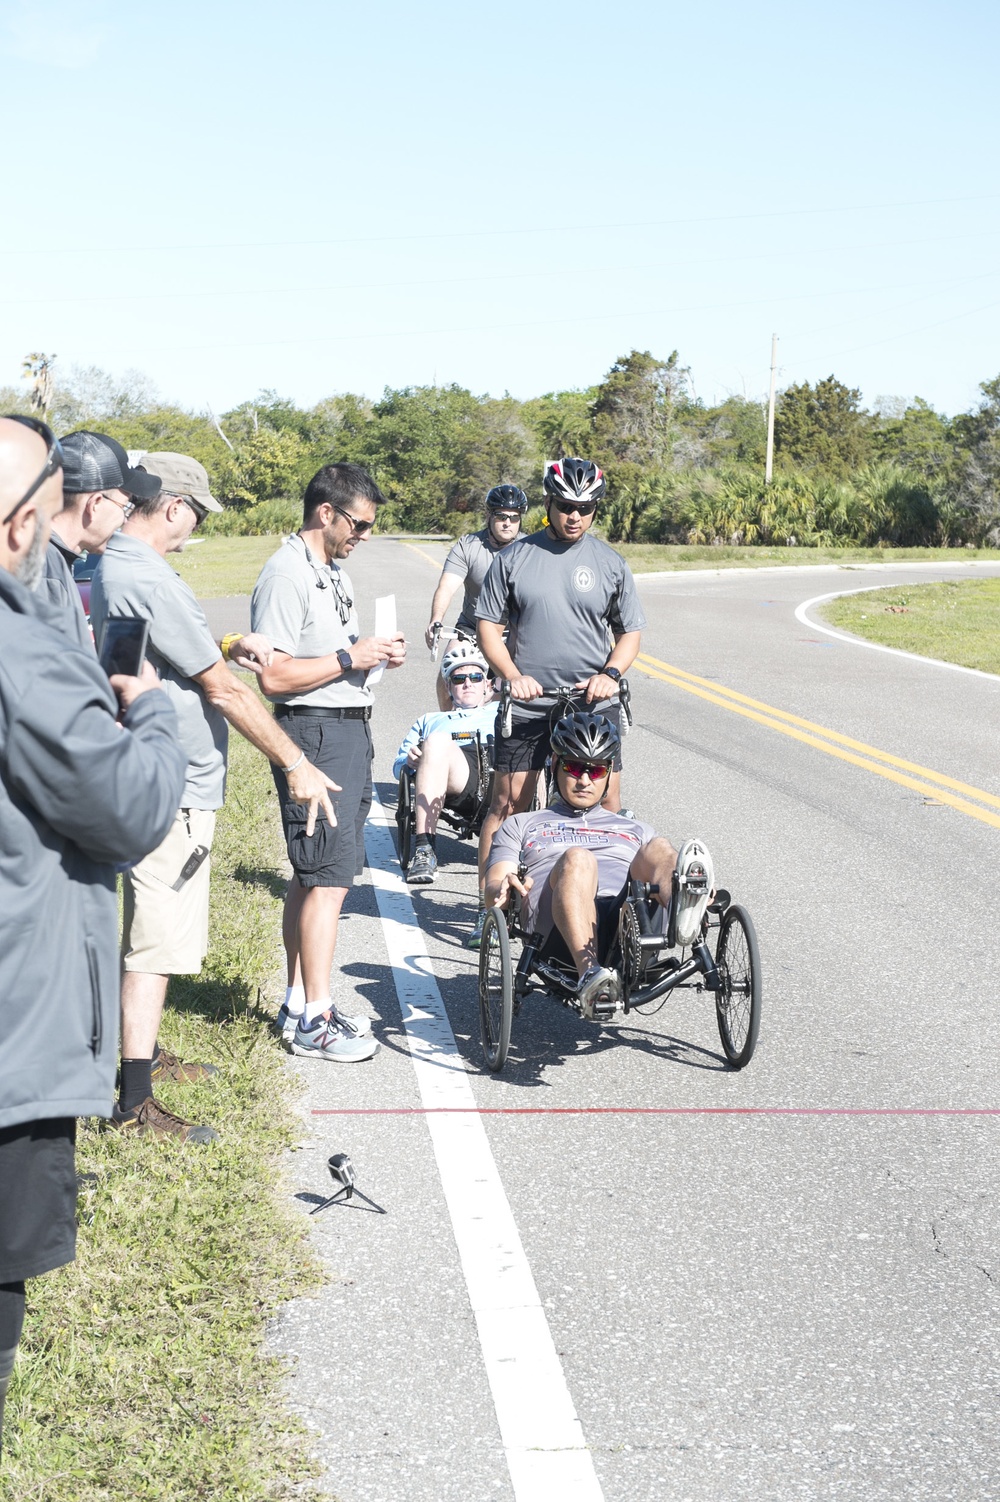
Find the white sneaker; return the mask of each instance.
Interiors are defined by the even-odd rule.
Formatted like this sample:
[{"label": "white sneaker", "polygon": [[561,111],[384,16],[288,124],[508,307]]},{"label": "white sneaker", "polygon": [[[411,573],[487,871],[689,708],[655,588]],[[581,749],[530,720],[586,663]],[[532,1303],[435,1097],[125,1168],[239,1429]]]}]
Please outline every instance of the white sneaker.
[{"label": "white sneaker", "polygon": [[594,965],[590,967],[579,980],[577,994],[582,1015],[589,1020],[606,1020],[614,1015],[617,1008],[621,992],[620,978],[615,970]]},{"label": "white sneaker", "polygon": [[371,1033],[372,1027],[371,1018],[366,1014],[347,1015],[340,1011],[335,1004],[331,1003],[330,1014],[336,1024],[355,1037],[366,1037]]},{"label": "white sneaker", "polygon": [[293,1015],[289,1013],[286,1004],[282,1003],[272,1028],[284,1046],[289,1046],[294,1037],[296,1029],[301,1019],[301,1014]]},{"label": "white sneaker", "polygon": [[330,1013],[316,1019],[312,1024],[305,1025],[304,1019],[300,1021],[291,1044],[291,1051],[295,1056],[320,1058],[336,1062],[359,1062],[372,1057],[379,1048],[378,1041],[369,1036],[361,1038],[355,1036],[337,1024]]},{"label": "white sneaker", "polygon": [[710,853],[700,841],[692,838],[683,845],[679,854],[677,868],[679,888],[675,926],[676,945],[690,948],[700,937],[702,923],[714,889],[714,868]]}]

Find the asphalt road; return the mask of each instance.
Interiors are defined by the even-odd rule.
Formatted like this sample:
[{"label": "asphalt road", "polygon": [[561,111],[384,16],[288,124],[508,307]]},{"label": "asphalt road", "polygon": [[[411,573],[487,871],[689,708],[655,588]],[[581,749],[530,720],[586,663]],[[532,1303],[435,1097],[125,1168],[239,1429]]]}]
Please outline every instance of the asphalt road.
[{"label": "asphalt road", "polygon": [[[795,617],[802,600],[836,589],[956,576],[959,569],[690,573],[643,580],[645,670],[631,673],[636,726],[625,747],[624,801],[676,841],[698,833],[714,853],[717,878],[755,917],[764,965],[764,1012],[757,1057],[739,1074],[725,1069],[710,999],[690,992],[655,1015],[599,1030],[549,1001],[530,1002],[515,1022],[510,1062],[499,1078],[481,1070],[473,956],[461,947],[475,901],[474,850],[442,838],[449,860],[434,888],[410,889],[420,934],[402,924],[383,833],[374,830],[370,858],[389,872],[354,889],[341,932],[337,1001],[370,1009],[383,1047],[372,1062],[344,1069],[298,1059],[289,1065],[305,1082],[302,1149],[289,1158],[291,1192],[326,1193],[325,1156],[346,1149],[363,1190],[389,1213],[334,1207],[312,1223],[332,1281],[281,1314],[272,1341],[295,1361],[292,1401],[313,1426],[329,1492],[346,1502],[473,1502],[602,1496],[609,1502],[788,1502],[793,1499],[982,1499],[998,1495],[997,998],[993,921],[1000,797],[995,748],[1000,682],[832,640]],[[538,1428],[546,1430],[548,1396],[564,1382],[595,1481],[585,1487],[564,1479],[557,1431],[528,1443],[529,1480],[519,1474],[494,1334],[470,1290],[478,1277],[466,1222],[476,1221],[438,1117],[425,1115],[428,1061],[418,1062],[425,1017],[405,986],[440,992],[455,1038],[457,1070],[439,1053],[439,1083],[472,1093],[476,1184],[495,1171],[530,1272],[558,1370],[539,1381]],[[394,590],[412,659],[377,690],[375,771],[388,804],[390,760],[410,721],[432,705],[432,668],[421,638],[442,549],[376,541],[357,549],[351,568],[368,631],[374,594]],[[387,943],[411,955],[397,970],[404,1001],[392,977]],[[509,1356],[530,1376],[534,1348]],[[539,1488],[537,1466],[552,1460],[552,1481]],[[240,603],[215,604],[231,625]]]}]

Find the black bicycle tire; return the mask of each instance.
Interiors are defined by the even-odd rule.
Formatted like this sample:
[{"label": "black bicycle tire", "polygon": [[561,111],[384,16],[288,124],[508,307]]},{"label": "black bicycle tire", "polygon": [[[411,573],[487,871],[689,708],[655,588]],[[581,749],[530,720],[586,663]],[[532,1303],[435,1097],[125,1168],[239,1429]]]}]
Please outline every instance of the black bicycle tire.
[{"label": "black bicycle tire", "polygon": [[[720,990],[716,994],[716,1013],[721,1043],[728,1062],[735,1069],[742,1069],[751,1061],[757,1044],[762,1007],[760,954],[755,928],[748,912],[742,906],[734,904],[728,908],[721,922],[716,952],[716,966],[719,977]],[[739,1010],[739,1029],[733,1027],[734,962],[739,968],[737,986],[746,999],[746,1005]],[[741,938],[741,954],[737,955],[734,933],[738,928]]]},{"label": "black bicycle tire", "polygon": [[[491,1072],[499,1072],[505,1064],[509,1050],[513,1009],[513,984],[514,978],[509,936],[505,917],[501,910],[493,908],[487,911],[481,939],[479,963],[479,1002],[481,1039],[485,1061]],[[495,1020],[491,1014],[491,961],[495,952],[497,959],[497,974],[492,983],[499,993],[499,1016]]]},{"label": "black bicycle tire", "polygon": [[414,832],[414,809],[412,801],[412,779],[405,770],[400,773],[397,792],[397,808],[396,812],[398,857],[401,870],[405,873],[409,865],[412,853]]}]

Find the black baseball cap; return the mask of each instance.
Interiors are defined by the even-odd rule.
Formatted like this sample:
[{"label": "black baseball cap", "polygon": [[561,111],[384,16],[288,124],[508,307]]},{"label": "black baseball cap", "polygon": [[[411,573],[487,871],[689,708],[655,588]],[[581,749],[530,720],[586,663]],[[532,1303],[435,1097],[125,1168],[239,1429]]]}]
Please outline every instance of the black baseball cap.
[{"label": "black baseball cap", "polygon": [[120,488],[135,499],[152,500],[161,492],[160,476],[130,466],[125,449],[114,439],[106,435],[88,431],[78,431],[60,440],[65,458],[63,486],[64,493],[76,494]]}]

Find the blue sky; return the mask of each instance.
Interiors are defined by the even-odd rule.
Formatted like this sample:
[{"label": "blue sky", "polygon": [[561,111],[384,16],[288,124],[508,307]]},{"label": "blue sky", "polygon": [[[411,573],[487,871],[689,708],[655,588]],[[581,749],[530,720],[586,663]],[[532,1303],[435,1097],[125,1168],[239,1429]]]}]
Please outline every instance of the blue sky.
[{"label": "blue sky", "polygon": [[117,0],[0,0],[0,110],[6,143],[0,241],[0,384],[13,383],[28,350],[57,352],[61,363],[143,370],[169,400],[222,410],[269,387],[306,404],[338,391],[454,381],[478,391],[525,396],[594,382],[629,347],[679,352],[702,399],[766,392],[772,330],[779,333],[780,383],[838,375],[866,398],[921,395],[949,413],[972,405],[980,382],[1000,372],[1000,183],[996,169],[1000,11],[988,3],[771,4],[521,3],[345,6],[337,0],[126,5]]}]

